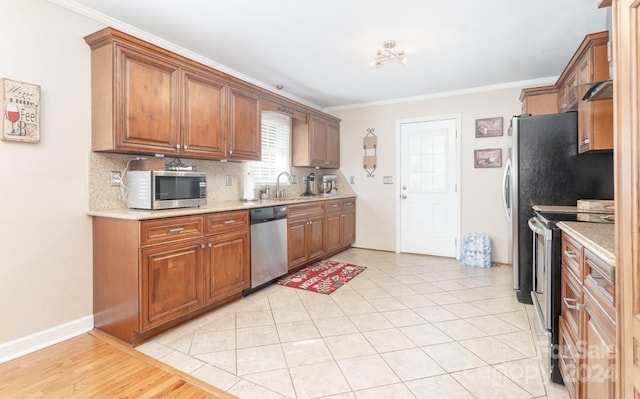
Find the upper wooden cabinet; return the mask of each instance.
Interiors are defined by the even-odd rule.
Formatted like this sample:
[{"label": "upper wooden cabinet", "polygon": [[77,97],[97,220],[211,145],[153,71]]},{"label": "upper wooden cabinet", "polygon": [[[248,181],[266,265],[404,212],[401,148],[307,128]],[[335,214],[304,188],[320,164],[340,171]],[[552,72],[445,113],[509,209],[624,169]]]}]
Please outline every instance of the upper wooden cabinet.
[{"label": "upper wooden cabinet", "polygon": [[522,114],[540,115],[545,114],[553,114],[558,113],[558,88],[554,85],[546,86],[522,89],[520,100],[522,103]]},{"label": "upper wooden cabinet", "polygon": [[130,153],[155,153],[209,159],[259,160],[261,151],[260,130],[260,93],[247,84],[168,51],[110,28],[106,28],[84,38],[92,50],[92,150],[99,151]]},{"label": "upper wooden cabinet", "polygon": [[230,86],[230,116],[231,124],[230,128],[228,154],[229,159],[238,160],[261,160],[261,136],[260,95],[255,91],[239,86]]},{"label": "upper wooden cabinet", "polygon": [[298,167],[308,167],[331,168],[336,169],[340,167],[339,156],[339,142],[340,138],[339,125],[339,120],[320,114],[312,113],[309,117],[308,123],[301,123],[294,120],[292,138],[292,165]]},{"label": "upper wooden cabinet", "polygon": [[[581,100],[592,83],[609,79],[609,66],[607,50],[608,32],[604,31],[587,35],[571,59],[558,79],[556,85],[524,89],[520,97],[523,108],[523,113],[529,113],[533,115],[549,113],[578,111],[578,152],[613,150],[613,99],[604,99],[592,101]],[[555,105],[548,102],[555,90],[557,101]]]}]

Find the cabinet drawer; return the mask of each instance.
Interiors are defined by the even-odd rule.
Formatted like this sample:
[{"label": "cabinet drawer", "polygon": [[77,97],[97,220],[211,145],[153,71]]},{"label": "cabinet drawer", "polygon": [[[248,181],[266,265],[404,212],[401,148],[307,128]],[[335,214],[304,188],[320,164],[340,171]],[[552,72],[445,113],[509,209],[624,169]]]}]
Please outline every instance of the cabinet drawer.
[{"label": "cabinet drawer", "polygon": [[565,234],[563,234],[562,243],[562,264],[568,268],[575,276],[580,284],[582,284],[584,276],[583,274],[582,247],[580,244]]},{"label": "cabinet drawer", "polygon": [[200,216],[191,216],[187,217],[183,217],[167,218],[151,220],[141,222],[140,229],[140,234],[141,246],[145,246],[162,243],[200,237],[203,235],[203,218]]},{"label": "cabinet drawer", "polygon": [[325,202],[325,206],[327,214],[332,213],[337,213],[343,210],[343,201],[341,200],[330,200]]},{"label": "cabinet drawer", "polygon": [[559,367],[563,380],[571,399],[578,399],[578,390],[580,385],[578,380],[579,365],[579,355],[574,341],[570,334],[567,334],[567,326],[563,317],[560,317],[559,338]]},{"label": "cabinet drawer", "polygon": [[233,211],[231,212],[223,212],[211,214],[206,216],[206,235],[221,233],[246,228],[249,223],[249,216],[248,211]]},{"label": "cabinet drawer", "polygon": [[324,203],[321,201],[304,204],[288,205],[288,218],[305,217],[319,215],[324,215]]},{"label": "cabinet drawer", "polygon": [[355,198],[350,198],[352,199],[345,199],[342,201],[342,205],[343,211],[347,212],[350,211],[354,211],[355,209]]},{"label": "cabinet drawer", "polygon": [[584,310],[582,286],[568,270],[563,267],[561,281],[561,314],[565,321],[568,330],[574,340],[578,340],[580,336],[580,326],[582,325],[581,320]]},{"label": "cabinet drawer", "polygon": [[614,284],[615,280],[615,268],[600,258],[588,249],[584,249],[585,286],[587,279],[590,279],[599,292],[607,302],[614,306],[615,302],[615,288]]}]

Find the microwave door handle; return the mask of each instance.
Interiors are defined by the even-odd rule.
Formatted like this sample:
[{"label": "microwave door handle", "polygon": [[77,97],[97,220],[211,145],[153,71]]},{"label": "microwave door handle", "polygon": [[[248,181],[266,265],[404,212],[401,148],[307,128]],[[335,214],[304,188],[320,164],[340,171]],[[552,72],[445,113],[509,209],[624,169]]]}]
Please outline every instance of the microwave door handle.
[{"label": "microwave door handle", "polygon": [[509,158],[506,165],[503,176],[503,204],[506,215],[509,222],[511,222],[511,200],[510,196],[511,184],[511,159]]}]

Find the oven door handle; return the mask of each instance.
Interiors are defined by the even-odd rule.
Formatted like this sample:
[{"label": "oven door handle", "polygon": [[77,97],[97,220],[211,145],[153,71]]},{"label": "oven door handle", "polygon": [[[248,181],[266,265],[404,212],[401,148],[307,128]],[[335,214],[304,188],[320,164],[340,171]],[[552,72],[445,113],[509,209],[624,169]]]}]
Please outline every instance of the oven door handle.
[{"label": "oven door handle", "polygon": [[538,234],[544,237],[546,241],[550,241],[552,238],[552,231],[541,224],[539,220],[535,217],[533,217],[528,220],[528,225],[531,230],[536,234]]}]

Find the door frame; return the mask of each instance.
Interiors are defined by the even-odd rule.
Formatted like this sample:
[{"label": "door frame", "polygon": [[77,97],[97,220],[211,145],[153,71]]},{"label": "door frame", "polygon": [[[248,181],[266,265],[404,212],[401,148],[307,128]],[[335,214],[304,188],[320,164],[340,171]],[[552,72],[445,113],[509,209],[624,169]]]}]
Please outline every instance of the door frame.
[{"label": "door frame", "polygon": [[397,181],[395,193],[396,239],[395,252],[400,254],[401,234],[401,202],[400,198],[401,194],[401,125],[408,123],[431,122],[441,120],[455,120],[456,124],[455,151],[455,159],[454,163],[456,167],[454,179],[454,183],[456,188],[454,195],[455,225],[454,233],[456,242],[455,259],[460,259],[460,237],[461,203],[460,199],[461,139],[461,113],[449,114],[401,119],[396,120],[396,171]]}]

